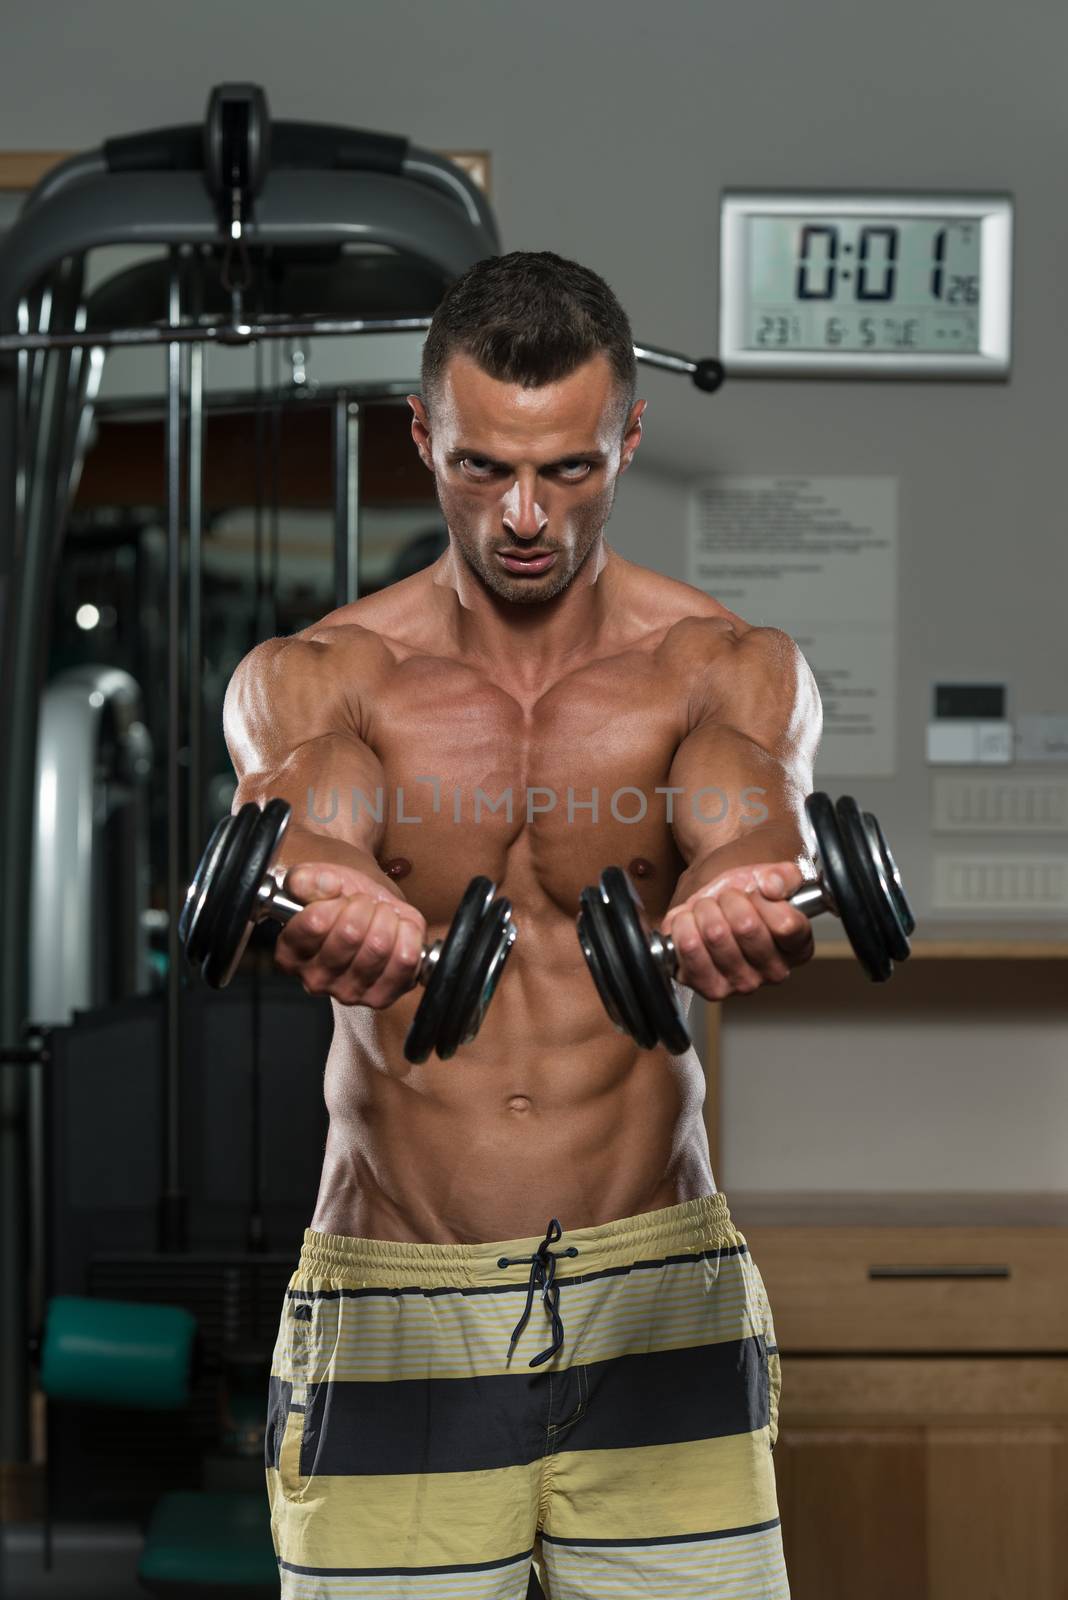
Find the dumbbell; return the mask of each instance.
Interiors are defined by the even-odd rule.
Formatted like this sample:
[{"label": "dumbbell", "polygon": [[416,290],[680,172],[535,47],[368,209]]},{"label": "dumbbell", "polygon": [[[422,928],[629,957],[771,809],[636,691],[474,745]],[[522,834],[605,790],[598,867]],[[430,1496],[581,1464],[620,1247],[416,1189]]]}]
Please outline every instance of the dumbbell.
[{"label": "dumbbell", "polygon": [[[818,874],[792,894],[788,902],[812,918],[828,911],[839,917],[856,956],[872,982],[890,978],[894,963],[908,958],[915,921],[894,859],[879,823],[871,813],[861,812],[854,798],[842,796],[835,805],[826,794],[818,792],[806,797],[805,808],[815,836]],[[599,884],[582,890],[576,928],[583,955],[612,1022],[647,1050],[661,1043],[673,1054],[682,1054],[692,1042],[671,985],[680,964],[671,937],[647,927],[638,893],[625,870],[611,865],[601,873]]]},{"label": "dumbbell", "polygon": [[[261,808],[251,801],[216,825],[190,883],[179,919],[179,937],[187,959],[214,989],[225,988],[234,974],[255,924],[267,917],[284,924],[305,907],[282,892],[271,872],[292,811],[288,803],[276,797]],[[476,1035],[518,932],[509,899],[495,897],[495,884],[481,875],[471,879],[444,938],[423,949],[414,983],[426,988],[404,1041],[404,1056],[413,1063],[422,1063],[434,1050],[443,1061]]]}]

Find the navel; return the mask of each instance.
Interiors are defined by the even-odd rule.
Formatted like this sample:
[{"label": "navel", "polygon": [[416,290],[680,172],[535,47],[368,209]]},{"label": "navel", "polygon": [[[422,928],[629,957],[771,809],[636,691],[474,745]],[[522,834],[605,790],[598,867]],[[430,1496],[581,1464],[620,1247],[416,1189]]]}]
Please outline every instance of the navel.
[{"label": "navel", "polygon": [[527,1112],[531,1107],[531,1102],[530,1098],[524,1095],[516,1095],[509,1098],[507,1102],[507,1108],[517,1112]]}]

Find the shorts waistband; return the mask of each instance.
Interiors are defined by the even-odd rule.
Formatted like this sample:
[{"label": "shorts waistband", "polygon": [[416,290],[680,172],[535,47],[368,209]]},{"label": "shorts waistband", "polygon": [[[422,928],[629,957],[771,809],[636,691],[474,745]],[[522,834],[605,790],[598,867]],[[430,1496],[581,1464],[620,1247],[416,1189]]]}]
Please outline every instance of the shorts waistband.
[{"label": "shorts waistband", "polygon": [[[444,1244],[388,1241],[325,1233],[307,1228],[296,1276],[303,1282],[326,1279],[338,1287],[463,1287],[526,1281],[530,1267],[513,1258],[530,1257],[544,1247],[545,1234],[474,1244]],[[566,1218],[560,1218],[561,1237],[553,1242],[551,1253],[559,1259],[559,1276],[574,1277],[664,1256],[694,1254],[745,1243],[731,1220],[725,1194],[716,1191],[669,1207],[579,1229],[567,1229]],[[508,1258],[510,1264],[502,1269],[500,1258]]]}]

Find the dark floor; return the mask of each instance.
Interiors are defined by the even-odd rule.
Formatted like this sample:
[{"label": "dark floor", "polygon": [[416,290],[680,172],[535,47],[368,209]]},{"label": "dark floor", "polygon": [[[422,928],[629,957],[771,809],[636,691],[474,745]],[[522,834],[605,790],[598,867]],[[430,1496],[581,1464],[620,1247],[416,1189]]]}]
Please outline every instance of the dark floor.
[{"label": "dark floor", "polygon": [[135,1525],[84,1525],[64,1524],[53,1529],[53,1570],[46,1572],[43,1562],[43,1535],[40,1527],[13,1524],[0,1527],[0,1595],[3,1600],[84,1600],[145,1600],[145,1593],[137,1583],[136,1573],[143,1543],[141,1532]]}]

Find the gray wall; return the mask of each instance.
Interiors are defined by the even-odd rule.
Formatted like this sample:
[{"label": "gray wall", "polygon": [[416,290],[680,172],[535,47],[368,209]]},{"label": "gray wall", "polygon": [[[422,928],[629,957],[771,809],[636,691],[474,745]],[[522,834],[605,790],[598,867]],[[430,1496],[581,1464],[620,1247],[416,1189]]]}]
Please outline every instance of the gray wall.
[{"label": "gray wall", "polygon": [[[864,783],[863,800],[884,817],[921,910],[930,876],[929,781],[922,744],[931,678],[995,674],[1009,682],[1011,713],[1067,708],[1064,615],[1068,575],[1062,499],[1063,413],[1068,327],[1061,300],[1068,250],[1064,173],[1068,133],[1068,13],[1061,4],[907,0],[879,8],[829,0],[728,3],[543,0],[535,6],[474,0],[204,4],[166,8],[122,0],[40,4],[20,10],[0,58],[0,149],[85,147],[110,134],[199,116],[210,84],[228,78],[263,82],[276,115],[335,120],[404,133],[428,147],[490,149],[495,201],[506,248],[554,248],[602,271],[627,305],[639,338],[699,354],[716,352],[718,194],[722,187],[779,186],[1007,190],[1017,198],[1015,368],[1008,386],[737,381],[712,400],[664,374],[645,374],[649,426],[637,467],[622,487],[611,534],[623,553],[683,576],[687,480],[704,473],[891,474],[899,478],[901,568],[898,775]],[[1011,973],[945,969],[936,988],[907,970],[866,1010],[837,963],[833,988],[823,976],[729,1008],[725,1029],[725,1158],[720,1177],[734,1188],[1054,1188],[1068,1183],[1063,1012]],[[1001,985],[1006,999],[978,1014],[973,996]]]}]

